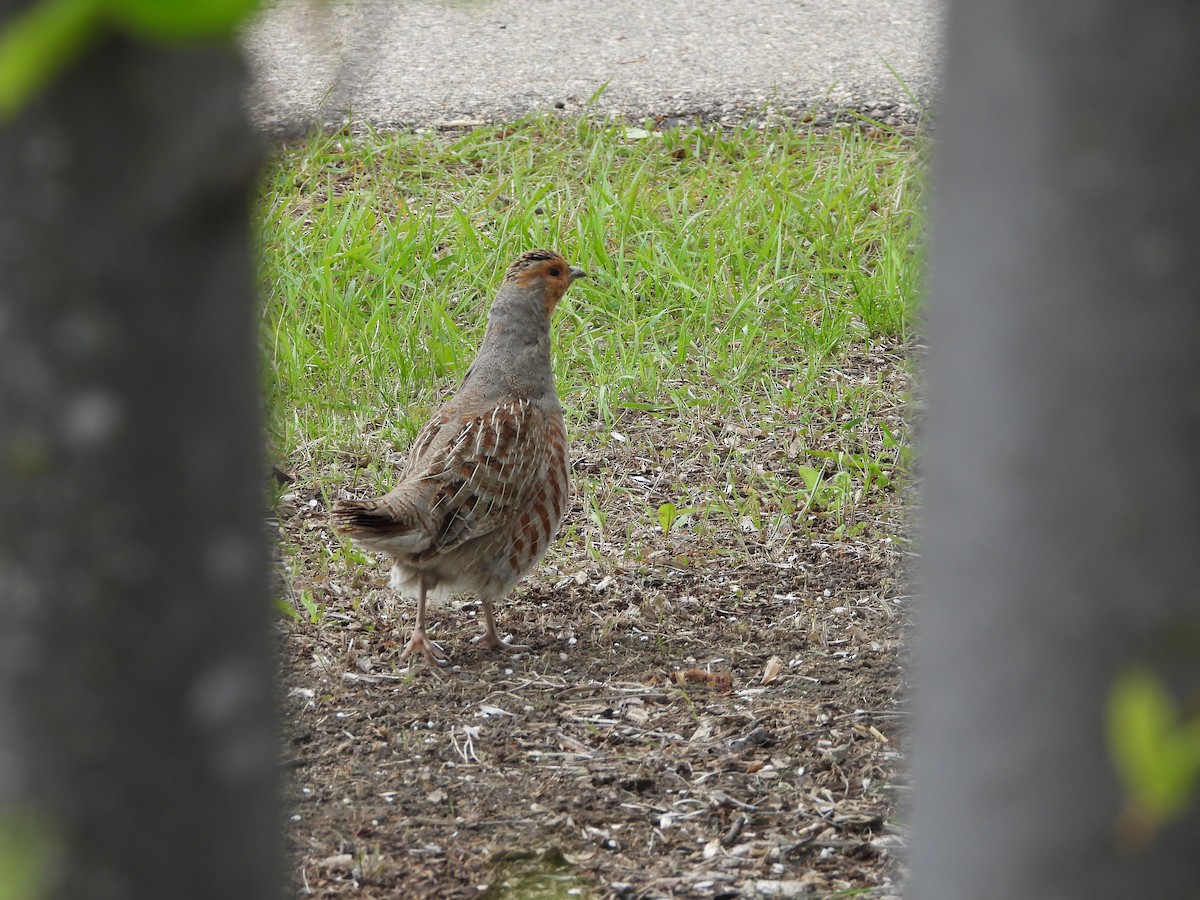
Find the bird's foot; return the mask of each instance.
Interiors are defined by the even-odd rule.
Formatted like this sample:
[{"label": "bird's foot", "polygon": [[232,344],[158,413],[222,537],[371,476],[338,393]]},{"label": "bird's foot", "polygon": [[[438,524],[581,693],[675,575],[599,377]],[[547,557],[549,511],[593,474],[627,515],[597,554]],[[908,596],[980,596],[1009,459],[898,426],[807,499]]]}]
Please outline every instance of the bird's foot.
[{"label": "bird's foot", "polygon": [[408,660],[415,651],[419,651],[430,666],[445,667],[450,660],[437,644],[430,640],[423,628],[416,628],[400,655],[399,660],[402,663]]},{"label": "bird's foot", "polygon": [[494,631],[485,631],[485,633],[474,638],[471,642],[483,648],[499,649],[509,653],[522,653],[531,651],[530,646],[510,643],[504,640]]}]

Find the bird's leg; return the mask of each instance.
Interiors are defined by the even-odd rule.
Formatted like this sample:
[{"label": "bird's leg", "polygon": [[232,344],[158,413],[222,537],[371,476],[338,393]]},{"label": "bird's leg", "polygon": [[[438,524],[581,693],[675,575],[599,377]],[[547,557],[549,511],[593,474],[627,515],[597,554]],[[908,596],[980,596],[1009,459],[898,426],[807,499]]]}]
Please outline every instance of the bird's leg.
[{"label": "bird's leg", "polygon": [[499,649],[512,653],[528,652],[532,648],[528,646],[508,643],[499,636],[496,630],[490,598],[481,598],[485,620],[485,633],[472,641],[482,647]]},{"label": "bird's leg", "polygon": [[400,655],[399,659],[401,663],[405,662],[414,652],[419,650],[429,664],[433,666],[444,666],[448,663],[448,659],[440,647],[428,638],[425,628],[425,615],[427,584],[426,576],[422,574],[419,580],[418,598],[416,620],[413,633]]}]

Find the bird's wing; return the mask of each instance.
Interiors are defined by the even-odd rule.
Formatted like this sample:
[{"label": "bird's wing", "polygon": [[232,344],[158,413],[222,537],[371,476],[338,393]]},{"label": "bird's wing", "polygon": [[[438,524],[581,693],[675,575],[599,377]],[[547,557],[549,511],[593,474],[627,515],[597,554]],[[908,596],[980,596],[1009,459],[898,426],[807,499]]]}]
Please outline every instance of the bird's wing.
[{"label": "bird's wing", "polygon": [[[420,435],[413,451],[422,454],[408,476],[423,482],[428,493],[429,512],[434,528],[431,544],[423,555],[429,556],[450,551],[461,544],[491,532],[511,522],[527,508],[531,495],[543,485],[549,469],[550,415],[526,398],[499,404],[487,413],[460,422],[456,431],[441,442],[435,433],[423,444]],[[444,421],[437,430],[443,432],[455,425]]]},{"label": "bird's wing", "polygon": [[436,454],[440,436],[444,438],[443,431],[453,429],[456,416],[448,404],[439,408],[419,431],[411,447],[406,461],[400,473],[400,480],[403,481],[415,476],[430,465],[429,455],[431,450]]}]

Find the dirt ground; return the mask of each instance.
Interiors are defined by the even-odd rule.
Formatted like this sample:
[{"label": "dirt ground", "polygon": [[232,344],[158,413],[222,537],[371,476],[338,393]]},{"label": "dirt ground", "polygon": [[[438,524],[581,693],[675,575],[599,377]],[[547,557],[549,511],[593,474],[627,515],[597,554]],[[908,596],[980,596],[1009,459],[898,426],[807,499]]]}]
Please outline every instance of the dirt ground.
[{"label": "dirt ground", "polygon": [[[476,898],[896,897],[901,876],[904,728],[899,661],[907,622],[903,506],[895,491],[868,491],[855,515],[862,524],[849,539],[818,517],[802,529],[688,528],[685,521],[665,534],[643,510],[657,504],[661,481],[703,480],[694,430],[639,412],[622,423],[620,442],[584,428],[574,436],[575,482],[590,480],[599,503],[610,503],[607,526],[625,510],[647,521],[609,545],[577,489],[562,541],[497,611],[500,632],[534,649],[516,658],[472,646],[480,610],[472,599],[431,609],[431,634],[452,656],[451,668],[400,670],[397,658],[411,627],[412,605],[390,595],[385,565],[330,565],[339,541],[324,524],[326,498],[299,473],[277,508],[289,581],[299,617],[280,619],[290,870],[297,896]],[[709,433],[779,475],[798,463],[788,446],[835,440],[808,412],[783,410],[766,426],[711,421]],[[902,354],[877,349],[829,378],[883,380],[903,394]],[[847,437],[859,450],[877,448],[879,423],[866,420]],[[898,403],[886,412],[892,435],[904,428]],[[624,484],[637,503],[624,508],[614,501]],[[296,599],[306,591],[318,613]]]}]

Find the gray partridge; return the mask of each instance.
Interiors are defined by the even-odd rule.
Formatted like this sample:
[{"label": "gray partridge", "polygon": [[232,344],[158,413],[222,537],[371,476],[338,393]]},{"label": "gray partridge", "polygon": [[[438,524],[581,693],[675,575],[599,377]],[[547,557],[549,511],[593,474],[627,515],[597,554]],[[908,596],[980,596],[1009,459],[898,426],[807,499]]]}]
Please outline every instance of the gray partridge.
[{"label": "gray partridge", "polygon": [[485,337],[458,390],[418,433],[396,488],[376,499],[336,501],[330,514],[333,526],[366,548],[386,554],[392,561],[390,586],[400,593],[417,595],[415,631],[400,655],[402,663],[418,650],[431,665],[446,665],[447,657],[425,632],[425,600],[465,592],[476,594],[484,608],[485,632],[474,640],[482,646],[518,653],[530,648],[505,642],[496,632],[492,603],[506,595],[542,556],[553,539],[568,504],[569,468],[564,420],[551,368],[550,327],[553,311],[573,281],[587,274],[552,250],[528,250],[513,262],[491,307]]}]

